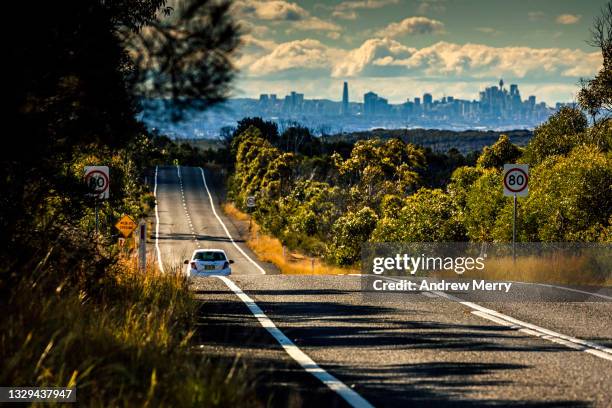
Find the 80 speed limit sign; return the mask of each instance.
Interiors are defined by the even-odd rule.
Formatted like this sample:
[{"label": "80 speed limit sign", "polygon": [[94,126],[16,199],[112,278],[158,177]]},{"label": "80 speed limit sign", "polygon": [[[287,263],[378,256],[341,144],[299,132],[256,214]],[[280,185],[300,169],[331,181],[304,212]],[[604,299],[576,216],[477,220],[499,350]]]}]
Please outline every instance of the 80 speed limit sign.
[{"label": "80 speed limit sign", "polygon": [[86,166],[84,176],[85,182],[91,192],[90,194],[100,199],[109,199],[109,186],[110,182],[109,175],[109,170],[108,166]]},{"label": "80 speed limit sign", "polygon": [[503,180],[504,196],[527,196],[528,192],[529,170],[527,164],[504,164]]}]

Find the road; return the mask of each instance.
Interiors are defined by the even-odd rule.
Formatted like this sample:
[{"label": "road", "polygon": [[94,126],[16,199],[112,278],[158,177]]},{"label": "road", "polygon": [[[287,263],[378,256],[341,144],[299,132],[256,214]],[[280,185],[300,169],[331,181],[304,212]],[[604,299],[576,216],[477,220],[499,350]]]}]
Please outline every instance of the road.
[{"label": "road", "polygon": [[231,362],[237,354],[260,374],[256,392],[272,406],[462,406],[466,407],[481,406],[612,406],[612,302],[571,302],[528,302],[473,304],[439,293],[411,294],[397,298],[363,297],[360,276],[281,276],[272,265],[260,262],[240,239],[239,229],[219,208],[221,189],[215,175],[196,168],[167,166],[158,168],[156,182],[159,257],[166,272],[179,269],[195,248],[223,248],[235,262],[230,280],[201,277],[191,285],[202,305],[196,340],[198,350],[222,361]]}]

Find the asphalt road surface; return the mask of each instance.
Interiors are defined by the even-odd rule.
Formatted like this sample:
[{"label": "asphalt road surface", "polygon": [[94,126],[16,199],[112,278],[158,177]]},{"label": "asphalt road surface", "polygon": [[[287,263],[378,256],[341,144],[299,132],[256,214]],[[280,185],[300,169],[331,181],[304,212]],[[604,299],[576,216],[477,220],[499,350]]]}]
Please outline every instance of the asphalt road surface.
[{"label": "asphalt road surface", "polygon": [[[361,292],[361,276],[280,276],[275,266],[260,262],[240,239],[239,228],[220,210],[221,190],[217,176],[199,168],[158,167],[156,181],[159,259],[165,272],[183,270],[182,262],[197,248],[222,248],[235,263],[229,280],[212,277],[195,279],[192,288],[202,302],[195,347],[213,358],[231,363],[238,355],[258,372],[256,392],[270,406],[294,407],[391,406],[518,406],[555,407],[612,406],[612,302],[529,302],[473,303],[438,292],[416,293],[399,297],[367,297]],[[532,285],[524,285],[524,291],[535,290]]]}]

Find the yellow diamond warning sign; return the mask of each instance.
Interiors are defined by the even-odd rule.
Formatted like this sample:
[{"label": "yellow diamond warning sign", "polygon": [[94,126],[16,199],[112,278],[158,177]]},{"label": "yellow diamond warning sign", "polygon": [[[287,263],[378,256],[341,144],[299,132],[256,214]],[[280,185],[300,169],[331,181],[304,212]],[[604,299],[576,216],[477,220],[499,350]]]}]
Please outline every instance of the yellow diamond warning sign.
[{"label": "yellow diamond warning sign", "polygon": [[127,215],[123,215],[121,219],[115,224],[115,226],[123,235],[123,236],[127,238],[134,231],[137,226],[135,222],[131,217]]}]

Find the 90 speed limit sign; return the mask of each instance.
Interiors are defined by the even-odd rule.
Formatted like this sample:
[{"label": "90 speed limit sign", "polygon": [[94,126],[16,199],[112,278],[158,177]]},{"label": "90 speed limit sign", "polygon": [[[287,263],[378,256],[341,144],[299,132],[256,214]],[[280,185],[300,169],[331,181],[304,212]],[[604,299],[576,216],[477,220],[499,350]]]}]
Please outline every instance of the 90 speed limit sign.
[{"label": "90 speed limit sign", "polygon": [[529,167],[525,164],[504,164],[503,180],[504,196],[523,196],[521,197],[528,196]]}]

